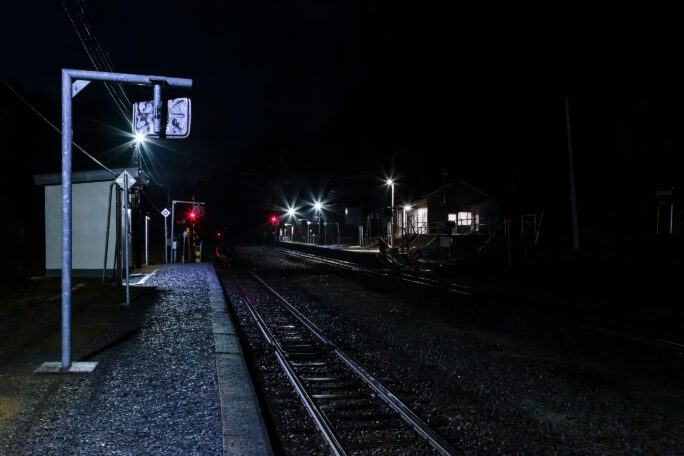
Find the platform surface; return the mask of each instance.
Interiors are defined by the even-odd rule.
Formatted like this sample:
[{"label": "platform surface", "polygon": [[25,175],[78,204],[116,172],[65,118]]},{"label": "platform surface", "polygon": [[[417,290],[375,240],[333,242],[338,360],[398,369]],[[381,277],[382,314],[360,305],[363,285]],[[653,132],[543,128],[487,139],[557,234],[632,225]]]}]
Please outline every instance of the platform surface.
[{"label": "platform surface", "polygon": [[[71,371],[94,369],[89,375],[59,375],[29,431],[23,434],[21,454],[62,454],[81,455],[104,454],[156,454],[271,455],[272,451],[257,399],[214,267],[209,262],[162,266],[141,285],[158,289],[147,312],[139,316],[138,329],[83,363],[73,363]],[[63,373],[60,362],[52,362],[41,367],[47,373]],[[35,376],[40,383],[51,376]]]}]

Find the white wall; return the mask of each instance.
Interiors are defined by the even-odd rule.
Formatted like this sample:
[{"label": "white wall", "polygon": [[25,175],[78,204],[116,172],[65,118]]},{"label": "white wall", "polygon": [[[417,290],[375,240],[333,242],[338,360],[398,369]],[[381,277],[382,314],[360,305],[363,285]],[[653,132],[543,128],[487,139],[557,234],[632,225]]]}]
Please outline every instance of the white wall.
[{"label": "white wall", "polygon": [[[72,269],[93,269],[102,270],[103,266],[107,217],[107,210],[110,181],[72,184]],[[61,185],[45,186],[45,211],[46,269],[61,269],[61,208],[62,196]],[[113,268],[114,262],[116,235],[116,224],[115,189],[112,193],[112,200],[110,220],[109,245],[107,259],[107,268]]]}]

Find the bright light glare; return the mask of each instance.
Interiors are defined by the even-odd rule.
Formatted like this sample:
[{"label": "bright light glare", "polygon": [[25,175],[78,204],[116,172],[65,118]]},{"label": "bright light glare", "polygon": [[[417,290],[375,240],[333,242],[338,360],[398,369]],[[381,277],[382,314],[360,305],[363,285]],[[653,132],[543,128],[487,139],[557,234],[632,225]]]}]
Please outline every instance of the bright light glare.
[{"label": "bright light glare", "polygon": [[294,208],[290,208],[287,210],[287,214],[290,216],[294,216],[295,215],[295,211]]},{"label": "bright light glare", "polygon": [[392,178],[388,178],[386,181],[386,182],[388,186],[392,186],[394,184],[394,180]]},{"label": "bright light glare", "polygon": [[145,137],[144,135],[140,133],[136,133],[135,135],[135,139],[136,143],[140,144],[144,142],[145,141]]},{"label": "bright light glare", "polygon": [[412,206],[410,205],[405,205],[404,207],[404,211],[410,211],[412,208]]},{"label": "bright light glare", "polygon": [[315,202],[314,205],[315,210],[320,211],[322,207],[321,203],[319,202]]}]

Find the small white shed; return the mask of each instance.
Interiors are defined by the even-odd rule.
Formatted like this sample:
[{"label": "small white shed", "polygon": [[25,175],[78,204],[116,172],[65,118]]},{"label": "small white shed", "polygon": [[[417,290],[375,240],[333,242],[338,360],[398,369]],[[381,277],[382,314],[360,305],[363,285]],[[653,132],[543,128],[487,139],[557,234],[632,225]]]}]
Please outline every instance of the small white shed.
[{"label": "small white shed", "polygon": [[[106,270],[112,270],[121,260],[120,249],[117,253],[118,239],[122,239],[123,215],[119,206],[121,201],[120,189],[114,181],[115,177],[104,169],[95,171],[73,172],[72,178],[72,276],[89,277],[102,276],[105,265],[105,248],[106,250]],[[45,206],[45,267],[47,276],[61,275],[61,209],[62,199],[61,174],[33,175],[35,185],[44,186]],[[134,168],[126,169],[136,180],[136,186],[147,182],[143,173]],[[129,258],[131,267],[133,263],[131,232],[128,233],[127,240],[131,254]],[[113,169],[114,173],[121,174],[125,169]],[[127,213],[131,227],[131,208]],[[117,214],[122,216],[117,224]]]}]

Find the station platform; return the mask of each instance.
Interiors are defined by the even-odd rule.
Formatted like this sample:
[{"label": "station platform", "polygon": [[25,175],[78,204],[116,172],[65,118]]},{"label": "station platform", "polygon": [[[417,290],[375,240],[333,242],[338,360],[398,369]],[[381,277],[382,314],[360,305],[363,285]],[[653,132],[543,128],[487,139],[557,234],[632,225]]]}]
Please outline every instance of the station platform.
[{"label": "station platform", "polygon": [[278,241],[275,246],[280,246],[294,250],[318,255],[341,260],[348,261],[372,267],[382,267],[383,265],[378,258],[379,251],[378,248],[368,248],[360,246],[330,245],[321,245],[298,242],[286,241]]},{"label": "station platform", "polygon": [[[216,272],[210,263],[159,265],[152,272],[136,277],[133,290],[138,292],[144,287],[156,290],[147,294],[149,302],[136,299],[116,321],[116,325],[127,328],[109,328],[91,341],[80,341],[78,331],[84,328],[83,319],[75,314],[74,339],[74,359],[98,362],[95,371],[88,375],[34,375],[30,374],[40,363],[35,354],[16,355],[22,350],[0,353],[0,389],[0,427],[0,454],[42,455],[47,454],[180,454],[271,455],[272,450],[257,398]],[[52,334],[38,345],[49,344],[51,353],[41,352],[40,357],[51,356],[56,360],[59,352],[59,339]],[[5,404],[14,404],[14,408],[3,416]]]}]

